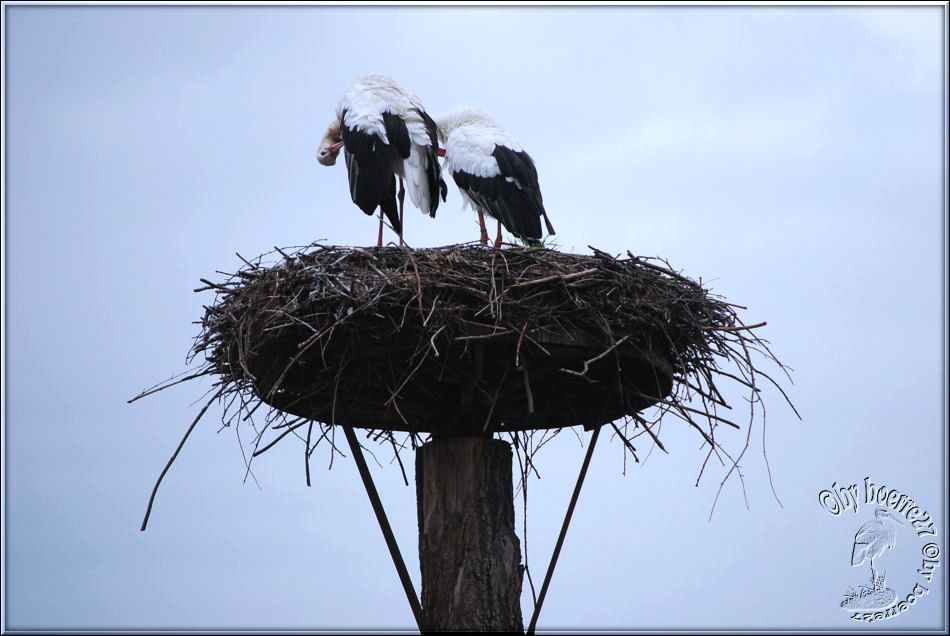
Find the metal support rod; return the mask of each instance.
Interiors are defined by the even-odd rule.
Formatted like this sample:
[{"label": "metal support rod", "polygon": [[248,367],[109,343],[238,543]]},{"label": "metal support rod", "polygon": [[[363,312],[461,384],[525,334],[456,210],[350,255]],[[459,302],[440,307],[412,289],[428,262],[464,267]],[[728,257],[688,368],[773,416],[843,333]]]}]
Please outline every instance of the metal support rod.
[{"label": "metal support rod", "polygon": [[534,634],[535,628],[553,573],[557,561],[578,499],[601,427],[599,425],[593,432],[564,520],[544,579],[532,617],[527,630],[527,636]]},{"label": "metal support rod", "polygon": [[358,469],[392,558],[415,618],[419,630],[423,633],[423,612],[395,538],[361,450],[360,445],[351,426],[341,425]]}]

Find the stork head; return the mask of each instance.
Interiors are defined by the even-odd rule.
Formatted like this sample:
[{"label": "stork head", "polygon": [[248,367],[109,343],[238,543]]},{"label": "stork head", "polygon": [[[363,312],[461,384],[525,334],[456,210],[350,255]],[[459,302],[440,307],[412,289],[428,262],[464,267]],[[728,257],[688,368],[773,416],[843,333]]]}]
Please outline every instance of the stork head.
[{"label": "stork head", "polygon": [[329,127],[319,146],[316,157],[319,163],[326,166],[331,166],[335,164],[340,150],[343,146],[343,142],[340,135],[340,126],[339,122],[333,122]]},{"label": "stork head", "polygon": [[893,521],[899,525],[904,526],[904,525],[891,511],[884,507],[878,507],[875,512],[875,517],[878,519],[889,519]]}]

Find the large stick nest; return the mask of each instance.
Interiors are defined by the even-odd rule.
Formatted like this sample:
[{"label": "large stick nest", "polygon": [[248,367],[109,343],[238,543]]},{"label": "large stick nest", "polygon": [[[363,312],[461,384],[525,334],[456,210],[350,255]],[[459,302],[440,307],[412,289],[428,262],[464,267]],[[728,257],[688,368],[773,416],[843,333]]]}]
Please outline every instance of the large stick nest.
[{"label": "large stick nest", "polygon": [[[292,254],[278,250],[280,261],[268,266],[252,261],[222,284],[203,281],[218,297],[206,311],[193,353],[206,356],[205,374],[219,375],[220,393],[239,395],[243,409],[253,412],[261,402],[304,421],[437,435],[466,435],[583,425],[590,428],[633,416],[654,403],[677,411],[709,440],[718,417],[712,414],[716,404],[725,405],[715,381],[726,377],[755,390],[755,371],[748,348],[769,352],[739,319],[732,306],[658,260],[634,257],[616,258],[595,249],[593,255],[568,254],[546,249],[513,248],[498,250],[469,244],[419,250],[393,247],[367,249],[313,245]],[[698,426],[691,414],[700,413],[685,404],[698,394],[708,425]]]}]

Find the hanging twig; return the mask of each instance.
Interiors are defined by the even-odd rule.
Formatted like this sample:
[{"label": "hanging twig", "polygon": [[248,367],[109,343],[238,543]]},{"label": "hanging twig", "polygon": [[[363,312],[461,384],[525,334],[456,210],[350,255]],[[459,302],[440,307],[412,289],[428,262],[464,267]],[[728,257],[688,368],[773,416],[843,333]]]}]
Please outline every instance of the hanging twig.
[{"label": "hanging twig", "polygon": [[176,385],[202,376],[211,374],[213,372],[209,369],[206,369],[199,372],[187,376],[161,385],[143,392],[127,401],[130,404],[140,399]]},{"label": "hanging twig", "polygon": [[222,386],[218,390],[208,401],[188,428],[182,438],[166,465],[160,474],[153,488],[143,521],[139,531],[145,531],[147,524],[158,488],[167,472],[177,457],[191,433],[199,421],[210,406],[225,390],[227,386]]}]

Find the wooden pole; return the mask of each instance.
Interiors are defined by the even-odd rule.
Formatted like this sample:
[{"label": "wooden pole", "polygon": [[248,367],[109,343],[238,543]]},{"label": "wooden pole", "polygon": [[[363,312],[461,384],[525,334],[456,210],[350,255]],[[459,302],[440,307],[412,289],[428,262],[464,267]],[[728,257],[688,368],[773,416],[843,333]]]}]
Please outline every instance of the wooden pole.
[{"label": "wooden pole", "polygon": [[425,631],[524,631],[520,603],[523,573],[519,538],[515,535],[512,478],[512,453],[508,442],[482,437],[439,438],[420,447],[416,454],[417,505],[419,525],[419,552],[422,580],[422,605]]}]

